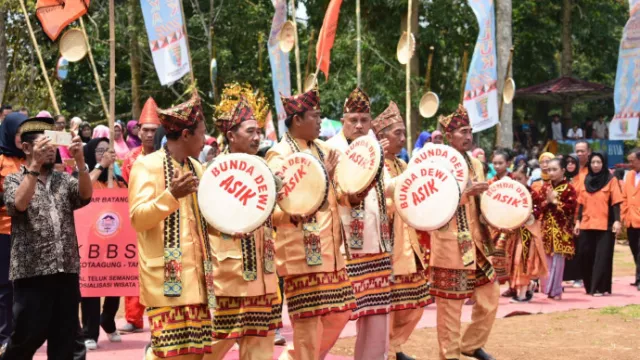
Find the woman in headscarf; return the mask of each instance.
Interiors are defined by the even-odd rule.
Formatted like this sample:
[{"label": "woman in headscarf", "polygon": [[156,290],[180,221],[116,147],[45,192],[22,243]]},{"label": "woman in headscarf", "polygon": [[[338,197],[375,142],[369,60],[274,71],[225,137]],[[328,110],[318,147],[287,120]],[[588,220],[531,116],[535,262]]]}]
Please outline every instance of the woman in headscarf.
[{"label": "woman in headscarf", "polygon": [[199,156],[198,160],[199,160],[201,164],[206,167],[209,161],[211,161],[207,159],[213,159],[213,147],[209,145],[205,145]]},{"label": "woman in headscarf", "polygon": [[417,139],[415,144],[414,151],[422,149],[426,143],[430,142],[431,138],[431,133],[427,131],[422,131]]},{"label": "woman in headscarf", "polygon": [[103,125],[97,125],[93,130],[92,139],[101,138],[109,138],[110,136],[109,128],[107,126]]},{"label": "woman in headscarf", "polygon": [[538,193],[544,199],[542,205],[542,230],[544,247],[549,273],[548,277],[543,278],[541,282],[542,291],[550,297],[559,301],[562,297],[563,289],[562,285],[565,263],[565,257],[575,256],[575,244],[572,232],[573,220],[577,205],[577,195],[573,186],[566,181],[564,169],[560,160],[555,158],[548,161],[546,168],[547,181],[543,183]]},{"label": "woman in headscarf", "polygon": [[91,140],[92,136],[92,130],[91,126],[87,121],[83,122],[82,123],[79,128],[79,135],[81,138],[83,143],[87,143]]},{"label": "woman in headscarf", "polygon": [[83,122],[81,118],[77,117],[73,117],[70,121],[70,131],[74,132],[74,134],[77,134],[82,123]]},{"label": "woman in headscarf", "polygon": [[606,158],[602,153],[594,152],[589,157],[588,164],[588,174],[585,179],[584,190],[580,192],[578,213],[575,228],[575,234],[579,236],[580,257],[579,261],[583,277],[586,292],[594,296],[601,296],[605,294],[611,294],[613,258],[615,238],[621,231],[620,208],[623,198],[618,180],[608,171]]},{"label": "woman in headscarf", "polygon": [[126,143],[130,150],[138,147],[142,144],[141,140],[138,135],[138,132],[140,128],[138,124],[138,121],[134,120],[130,120],[127,124],[127,134],[128,132]]},{"label": "woman in headscarf", "polygon": [[[531,186],[533,190],[540,192],[543,186],[544,185],[550,183],[550,177],[548,173],[548,167],[551,160],[555,158],[554,154],[549,152],[545,152],[539,156],[538,160],[540,169],[538,178],[538,172],[534,171],[532,178],[536,177],[532,182]],[[564,170],[564,167],[561,166],[561,169]]]},{"label": "woman in headscarf", "polygon": [[[580,266],[578,259],[580,255],[578,238],[576,235],[574,239],[576,251],[575,256],[566,260],[563,278],[563,281],[573,281],[575,287],[582,287],[581,283],[582,277]],[[578,184],[580,177],[578,176],[580,169],[579,164],[579,160],[575,154],[565,155],[562,161],[565,169],[565,178],[576,190],[579,193],[580,184]]]},{"label": "woman in headscarf", "polygon": [[124,132],[123,127],[121,123],[117,122],[114,127],[114,147],[116,154],[117,160],[124,160],[124,159],[130,150],[126,143],[124,139]]},{"label": "woman in headscarf", "polygon": [[[11,250],[11,217],[7,214],[7,210],[4,204],[4,197],[0,195],[0,314],[0,346],[7,343],[10,337],[12,330],[12,318],[13,295],[12,284],[9,278],[10,250]],[[27,118],[27,116],[18,112],[14,112],[7,115],[0,126],[0,192],[4,193],[4,179],[11,174],[20,171],[21,166],[25,163],[25,155],[22,150],[22,144],[19,130],[20,126]]]},{"label": "woman in headscarf", "polygon": [[[100,308],[100,297],[83,297],[81,300],[82,324],[82,328],[85,340],[85,345],[88,350],[96,350],[100,327],[106,332],[108,337],[111,342],[120,342],[121,338],[116,328],[115,317],[119,307],[120,297],[105,297],[102,307],[102,314]],[[116,156],[115,151],[109,149],[109,138],[95,138],[85,145],[83,150],[86,164],[90,171],[90,175],[94,189],[104,189],[108,187],[108,168],[115,162]],[[115,188],[127,188],[126,184],[120,176],[114,175],[113,183]]]}]

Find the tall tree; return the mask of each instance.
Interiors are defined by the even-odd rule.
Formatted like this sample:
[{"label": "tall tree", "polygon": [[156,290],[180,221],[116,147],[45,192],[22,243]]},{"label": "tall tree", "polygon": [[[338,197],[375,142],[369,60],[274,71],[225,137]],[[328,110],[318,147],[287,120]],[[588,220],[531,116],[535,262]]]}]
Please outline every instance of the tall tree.
[{"label": "tall tree", "polygon": [[[573,58],[572,35],[572,13],[573,7],[572,0],[563,0],[562,32],[562,45],[561,68],[561,73],[563,77],[571,77],[573,74],[572,67],[573,69]],[[562,107],[562,120],[567,128],[570,126],[572,109],[572,102],[565,102]]]},{"label": "tall tree", "polygon": [[[497,0],[496,17],[497,56],[498,84],[500,91],[498,101],[502,102],[502,90],[504,87],[504,80],[506,76],[507,66],[508,60],[513,42],[512,39],[512,0]],[[501,146],[509,148],[513,148],[513,105],[512,104],[504,104],[500,118],[499,130],[500,137],[497,142]]]},{"label": "tall tree", "polygon": [[7,14],[5,6],[1,6],[0,9],[0,104],[4,103],[3,102],[4,95],[7,82],[7,64],[8,54],[7,43],[5,33],[5,22]]},{"label": "tall tree", "polygon": [[138,29],[136,19],[136,14],[138,14],[140,9],[138,0],[128,0],[128,12],[127,16],[128,24],[129,44],[129,48],[131,75],[131,110],[133,119],[139,119],[141,111],[141,92],[140,87],[142,82],[141,73],[140,51],[138,35]]}]

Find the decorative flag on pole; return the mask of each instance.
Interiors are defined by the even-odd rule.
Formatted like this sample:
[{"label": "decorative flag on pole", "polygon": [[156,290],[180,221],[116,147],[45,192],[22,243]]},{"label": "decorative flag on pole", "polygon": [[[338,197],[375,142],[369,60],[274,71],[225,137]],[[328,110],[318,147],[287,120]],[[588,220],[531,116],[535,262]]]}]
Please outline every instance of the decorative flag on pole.
[{"label": "decorative flag on pole", "polygon": [[614,96],[615,114],[609,126],[609,140],[636,140],[637,138],[640,113],[640,39],[638,36],[638,30],[640,27],[640,0],[630,0],[630,18],[624,27],[619,53],[618,64],[615,85]]},{"label": "decorative flag on pole", "polygon": [[265,129],[265,138],[272,141],[277,142],[277,136],[273,122],[272,113],[270,110],[266,117],[264,129]]},{"label": "decorative flag on pole", "polygon": [[327,80],[329,76],[330,59],[331,51],[333,46],[337,29],[340,8],[343,0],[331,0],[326,12],[321,30],[320,31],[316,48],[316,57],[317,67],[324,73]]},{"label": "decorative flag on pole", "polygon": [[161,85],[169,85],[180,79],[191,71],[188,56],[188,52],[181,9],[180,0],[140,0],[146,29],[153,60]]},{"label": "decorative flag on pole", "polygon": [[469,69],[464,92],[464,106],[469,114],[474,133],[490,128],[499,123],[497,81],[497,65],[495,33],[495,9],[493,0],[468,0],[469,4],[477,18],[480,30]]},{"label": "decorative flag on pole", "polygon": [[288,54],[284,53],[278,45],[278,34],[282,26],[286,20],[286,5],[285,0],[272,0],[275,10],[268,42],[268,49],[272,73],[272,80],[275,102],[275,106],[277,113],[279,134],[283,134],[287,131],[285,123],[286,115],[282,102],[280,100],[280,95],[287,96],[291,96],[291,89],[289,65],[289,59]]},{"label": "decorative flag on pole", "polygon": [[89,6],[90,0],[38,0],[36,4],[36,17],[40,20],[43,30],[53,42],[56,40],[64,28],[77,19],[86,14]]}]

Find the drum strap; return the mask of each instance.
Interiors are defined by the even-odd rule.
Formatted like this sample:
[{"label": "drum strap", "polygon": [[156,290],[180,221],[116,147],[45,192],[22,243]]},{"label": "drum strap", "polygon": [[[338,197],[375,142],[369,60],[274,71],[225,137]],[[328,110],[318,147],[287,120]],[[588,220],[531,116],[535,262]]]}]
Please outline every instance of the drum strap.
[{"label": "drum strap", "polygon": [[[165,270],[164,291],[164,295],[168,297],[177,297],[181,295],[182,287],[181,275],[182,265],[182,253],[180,245],[180,211],[179,209],[167,217],[164,222],[164,266]],[[206,222],[198,209],[197,193],[192,193],[192,205],[194,214],[198,228],[201,251],[203,254],[203,264],[208,302],[208,307],[213,310],[216,306],[216,301],[214,292],[213,275],[213,264],[211,258],[211,247],[207,235],[208,234]],[[164,150],[165,154],[164,161],[165,184],[170,184],[174,171],[170,155],[165,145]],[[187,158],[187,165],[192,173],[198,175],[191,161]]]},{"label": "drum strap", "polygon": [[[475,250],[468,222],[467,214],[465,205],[459,205],[456,212],[457,228],[457,239],[464,266],[471,266],[474,262],[474,254]],[[465,154],[462,154],[470,170],[474,171],[472,164]]]},{"label": "drum strap", "polygon": [[255,238],[254,233],[250,234],[251,235],[244,236],[240,239],[242,251],[243,277],[244,281],[255,281],[257,278],[257,254],[255,242]]},{"label": "drum strap", "polygon": [[[322,265],[322,257],[320,233],[320,227],[317,221],[317,212],[309,216],[308,216],[302,226],[306,261],[309,266],[317,266]],[[300,148],[288,132],[287,131],[285,138],[293,153],[294,152],[301,152]],[[321,162],[324,166],[324,155],[321,149],[314,143],[312,143],[315,147]],[[327,192],[320,208],[324,205],[327,200],[328,192]]]},{"label": "drum strap", "polygon": [[271,222],[271,218],[268,218],[266,223],[264,227],[264,239],[263,262],[263,266],[264,272],[270,274],[275,273],[275,245],[273,227]]}]

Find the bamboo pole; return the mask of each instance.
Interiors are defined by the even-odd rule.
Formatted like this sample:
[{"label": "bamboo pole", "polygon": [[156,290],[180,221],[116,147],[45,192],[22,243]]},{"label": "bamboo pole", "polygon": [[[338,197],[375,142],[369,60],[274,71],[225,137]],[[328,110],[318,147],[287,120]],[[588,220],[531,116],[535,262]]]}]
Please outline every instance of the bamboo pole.
[{"label": "bamboo pole", "polygon": [[261,74],[262,72],[262,63],[263,51],[264,35],[261,31],[258,35],[258,70]]},{"label": "bamboo pole", "polygon": [[190,74],[191,82],[195,89],[195,85],[196,81],[194,71],[191,54],[190,52],[189,39],[187,29],[187,24],[184,11],[183,0],[179,0],[180,4],[182,20],[183,24],[183,30],[186,41],[185,41],[187,49],[187,52],[190,69]]},{"label": "bamboo pole", "polygon": [[46,68],[36,39],[30,22],[29,15],[26,8],[24,0],[20,0],[20,4],[23,12],[30,36],[31,40],[36,51],[37,56],[39,60],[41,71],[47,86],[50,97],[56,114],[60,114],[60,110],[56,99],[55,94],[47,74]]},{"label": "bamboo pole", "polygon": [[[411,65],[411,59],[413,53],[409,52],[410,56],[407,61],[406,68],[406,113],[405,118],[406,116],[407,142],[407,151],[410,158],[413,149],[412,144],[411,107],[411,89],[410,85]],[[412,11],[412,0],[408,0],[407,30],[407,35],[410,42],[412,33],[411,31]]]},{"label": "bamboo pole", "polygon": [[308,48],[308,52],[306,64],[305,69],[305,79],[309,76],[311,60],[313,55],[314,42],[315,36],[315,29],[312,29],[309,41]]},{"label": "bamboo pole", "polygon": [[462,82],[461,86],[460,103],[463,103],[464,99],[464,93],[466,85],[467,76],[468,60],[469,53],[468,50],[469,44],[467,43],[466,42],[465,47],[463,54],[462,67],[463,72],[462,73]]},{"label": "bamboo pole", "polygon": [[498,114],[500,122],[496,125],[496,133],[495,146],[498,147],[501,142],[500,140],[501,132],[501,119],[504,102],[504,89],[506,82],[509,78],[509,74],[511,70],[513,54],[514,52],[514,47],[511,47],[508,60],[507,67],[504,79],[501,93],[502,95],[499,105],[499,110]]},{"label": "bamboo pole", "polygon": [[[115,0],[109,0],[109,33],[110,55],[110,77],[109,100],[109,115],[108,115],[110,135],[110,144],[109,146],[110,150],[114,150],[114,137],[115,115],[115,64],[115,9]],[[108,172],[108,187],[113,189],[113,175],[114,167],[111,165]]]},{"label": "bamboo pole", "polygon": [[434,46],[430,46],[429,48],[429,52],[427,69],[425,81],[425,88],[424,92],[426,93],[430,91],[431,74],[433,58],[434,54]]},{"label": "bamboo pole", "polygon": [[[360,0],[356,0],[356,20],[357,36],[356,40],[357,50],[357,86],[360,87],[361,85],[361,74],[362,70],[361,63],[361,11]],[[411,2],[411,0],[408,1]]]},{"label": "bamboo pole", "polygon": [[101,85],[100,79],[97,70],[93,56],[90,43],[82,17],[79,18],[82,31],[84,36],[88,51],[89,58],[97,88],[106,118],[110,115],[109,110],[106,101]]},{"label": "bamboo pole", "polygon": [[291,0],[290,4],[292,13],[292,18],[294,26],[294,38],[295,48],[296,70],[296,74],[298,93],[302,93],[302,86],[300,58],[299,46],[298,41],[298,33],[296,13],[296,9],[294,0]]}]

